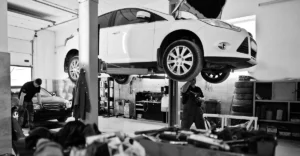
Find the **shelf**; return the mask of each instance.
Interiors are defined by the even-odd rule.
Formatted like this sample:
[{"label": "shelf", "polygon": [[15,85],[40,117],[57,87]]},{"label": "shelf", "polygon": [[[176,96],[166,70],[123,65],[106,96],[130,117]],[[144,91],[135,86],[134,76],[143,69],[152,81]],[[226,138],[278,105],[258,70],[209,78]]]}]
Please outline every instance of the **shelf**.
[{"label": "shelf", "polygon": [[144,100],[146,101],[135,101],[138,103],[150,103],[161,104],[161,102],[153,101],[148,101]]},{"label": "shelf", "polygon": [[290,112],[290,114],[299,114],[300,116],[300,112]]},{"label": "shelf", "polygon": [[255,102],[260,102],[273,103],[285,103],[294,102],[292,101],[285,101],[271,100],[255,100]]},{"label": "shelf", "polygon": [[144,111],[144,109],[136,109],[136,111]]},{"label": "shelf", "polygon": [[263,122],[274,123],[287,124],[294,124],[298,125],[299,124],[300,126],[300,122],[296,122],[284,121],[270,120],[258,120],[259,122]]},{"label": "shelf", "polygon": [[144,106],[141,104],[136,104],[136,106]]}]

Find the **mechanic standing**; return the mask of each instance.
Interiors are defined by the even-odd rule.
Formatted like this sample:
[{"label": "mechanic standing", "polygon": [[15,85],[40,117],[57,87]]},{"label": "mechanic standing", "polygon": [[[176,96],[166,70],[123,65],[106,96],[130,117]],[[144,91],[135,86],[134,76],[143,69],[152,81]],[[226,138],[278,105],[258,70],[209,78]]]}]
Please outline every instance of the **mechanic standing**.
[{"label": "mechanic standing", "polygon": [[205,125],[203,117],[203,112],[201,108],[201,105],[204,100],[204,96],[202,91],[199,87],[195,86],[196,82],[196,80],[195,78],[190,81],[184,84],[182,88],[181,89],[182,95],[183,111],[183,115],[181,124],[181,128],[184,129],[190,129],[191,126],[194,122],[197,129],[205,129]]},{"label": "mechanic standing", "polygon": [[[34,111],[32,99],[36,93],[37,95],[38,104],[42,104],[40,93],[40,92],[42,81],[40,78],[38,78],[33,81],[27,82],[22,86],[20,91],[19,94],[19,106],[21,106],[20,113],[19,111],[20,116],[19,121],[21,124],[21,125],[24,123],[28,123],[29,128],[32,129],[34,126],[33,119],[34,121]],[[25,114],[25,110],[27,113],[27,119],[24,118]],[[22,122],[25,120],[27,122]]]}]

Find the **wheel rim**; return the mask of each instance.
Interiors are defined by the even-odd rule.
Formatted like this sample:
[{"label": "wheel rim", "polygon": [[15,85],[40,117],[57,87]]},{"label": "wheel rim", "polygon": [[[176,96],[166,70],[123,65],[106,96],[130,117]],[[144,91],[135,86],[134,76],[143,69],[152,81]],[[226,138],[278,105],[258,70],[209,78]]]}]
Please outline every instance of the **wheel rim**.
[{"label": "wheel rim", "polygon": [[167,66],[170,72],[175,75],[184,75],[188,73],[191,69],[193,65],[194,57],[192,52],[188,47],[184,46],[176,46],[170,51],[167,57]]},{"label": "wheel rim", "polygon": [[226,73],[220,72],[218,73],[205,73],[205,74],[208,78],[216,80],[221,78],[225,76]]},{"label": "wheel rim", "polygon": [[70,64],[70,65],[69,69],[71,78],[77,80],[79,77],[80,70],[79,65],[79,60],[78,59],[74,59]]},{"label": "wheel rim", "polygon": [[120,82],[121,82],[126,80],[128,76],[126,75],[117,75],[113,77],[115,78],[114,79]]}]

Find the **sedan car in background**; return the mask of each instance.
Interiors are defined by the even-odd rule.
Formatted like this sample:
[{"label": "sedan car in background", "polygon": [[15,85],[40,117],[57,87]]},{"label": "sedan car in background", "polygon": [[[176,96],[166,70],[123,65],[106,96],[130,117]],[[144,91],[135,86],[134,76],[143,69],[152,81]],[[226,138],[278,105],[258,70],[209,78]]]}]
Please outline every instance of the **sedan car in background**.
[{"label": "sedan car in background", "polygon": [[[34,122],[39,121],[51,120],[56,119],[60,122],[64,122],[68,119],[67,118],[72,116],[72,112],[71,108],[72,104],[71,101],[69,101],[63,98],[59,97],[43,88],[41,88],[40,93],[41,95],[42,105],[38,104],[36,95],[33,99],[34,113]],[[18,100],[18,95],[20,91],[21,87],[22,86],[12,86],[11,88],[12,106],[18,106],[19,98]]]}]

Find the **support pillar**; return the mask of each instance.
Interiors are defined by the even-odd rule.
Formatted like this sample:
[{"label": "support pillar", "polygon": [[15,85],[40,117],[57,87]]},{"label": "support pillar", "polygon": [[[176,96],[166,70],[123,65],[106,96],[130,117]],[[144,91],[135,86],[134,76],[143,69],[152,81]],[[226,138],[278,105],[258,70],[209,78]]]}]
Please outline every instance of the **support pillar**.
[{"label": "support pillar", "polygon": [[98,0],[78,0],[79,4],[79,57],[80,65],[86,72],[86,77],[89,91],[89,95],[91,104],[91,112],[87,114],[85,123],[96,123],[98,126],[98,88],[97,90],[98,84],[98,42]]},{"label": "support pillar", "polygon": [[[178,82],[170,79],[169,82],[169,106],[168,121],[168,125],[170,126],[174,126],[180,124],[180,90],[178,87]],[[176,7],[176,3],[180,1],[178,0],[169,0],[169,13],[171,13],[174,9]]]},{"label": "support pillar", "polygon": [[178,87],[178,82],[170,79],[169,82],[169,103],[168,124],[170,126],[174,126],[179,124],[180,122],[180,89]]},{"label": "support pillar", "polygon": [[11,127],[12,129],[11,122],[11,107],[10,74],[10,55],[8,52],[8,48],[7,19],[7,0],[0,0],[0,54],[0,106],[0,155],[3,155],[7,153],[12,153],[12,140]]}]

